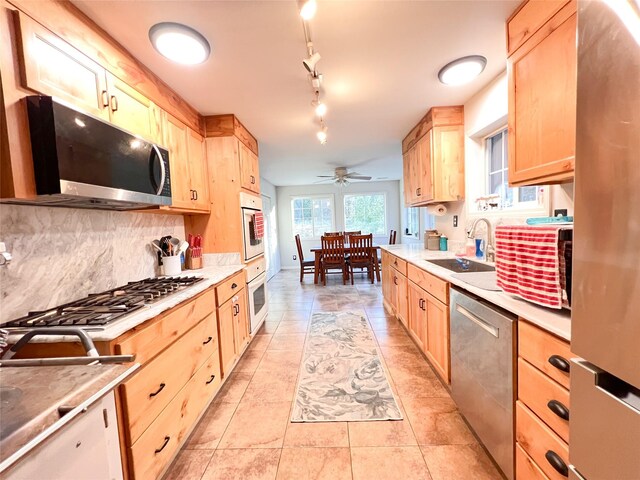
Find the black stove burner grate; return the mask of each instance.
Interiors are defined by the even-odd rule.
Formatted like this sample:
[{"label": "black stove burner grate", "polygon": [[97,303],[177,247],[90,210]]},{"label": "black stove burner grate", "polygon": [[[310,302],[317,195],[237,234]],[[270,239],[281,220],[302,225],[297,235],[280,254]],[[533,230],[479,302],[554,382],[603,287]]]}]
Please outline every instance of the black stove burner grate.
[{"label": "black stove burner grate", "polygon": [[135,282],[104,292],[92,294],[85,298],[43,311],[30,312],[27,316],[16,319],[3,324],[1,328],[32,328],[70,326],[93,327],[100,328],[151,303],[171,294],[195,284],[204,278],[191,276],[189,277],[172,277],[150,278]]}]

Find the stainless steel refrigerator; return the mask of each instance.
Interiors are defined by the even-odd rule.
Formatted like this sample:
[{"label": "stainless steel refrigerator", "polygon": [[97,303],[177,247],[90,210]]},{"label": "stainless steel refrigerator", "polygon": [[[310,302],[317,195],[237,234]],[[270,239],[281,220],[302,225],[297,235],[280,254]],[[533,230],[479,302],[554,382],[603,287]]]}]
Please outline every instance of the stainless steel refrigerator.
[{"label": "stainless steel refrigerator", "polygon": [[572,352],[583,360],[574,360],[571,371],[570,454],[570,478],[593,480],[640,480],[640,4],[638,0],[581,1],[578,6],[578,70],[575,193],[575,221],[573,255]]}]

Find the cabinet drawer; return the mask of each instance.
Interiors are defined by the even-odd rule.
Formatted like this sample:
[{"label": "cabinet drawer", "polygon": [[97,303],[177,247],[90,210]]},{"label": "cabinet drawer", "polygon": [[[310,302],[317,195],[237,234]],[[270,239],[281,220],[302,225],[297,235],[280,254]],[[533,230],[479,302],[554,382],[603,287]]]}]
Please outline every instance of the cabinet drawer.
[{"label": "cabinet drawer", "polygon": [[559,435],[564,441],[569,442],[569,421],[559,416],[565,409],[567,413],[567,419],[570,405],[569,391],[525,361],[519,357],[518,362],[518,398],[522,401],[541,419]]},{"label": "cabinet drawer", "polygon": [[411,264],[408,265],[408,278],[426,291],[434,297],[446,305],[449,305],[449,283]]},{"label": "cabinet drawer", "polygon": [[132,329],[133,334],[118,342],[115,347],[115,353],[120,354],[136,354],[136,362],[144,364],[174,342],[201,320],[215,311],[214,290],[210,289],[194,298],[189,300],[154,319],[150,325],[144,324]]},{"label": "cabinet drawer", "polygon": [[[519,356],[523,358],[566,388],[569,389],[569,366],[572,355],[570,351],[569,343],[521,319],[518,323],[519,333]],[[566,371],[563,370],[566,363]]]},{"label": "cabinet drawer", "polygon": [[[220,384],[219,365],[216,351],[194,375],[130,449],[130,456],[133,475],[136,480],[156,479],[163,470],[184,441],[194,423],[217,390]],[[216,379],[211,380],[214,374]]]},{"label": "cabinet drawer", "polygon": [[219,307],[232,297],[240,292],[246,283],[245,279],[245,275],[243,271],[237,273],[217,286],[216,289],[217,306]]},{"label": "cabinet drawer", "polygon": [[401,274],[405,276],[407,276],[407,262],[394,255],[390,254],[389,255],[389,261],[391,266],[395,269]]},{"label": "cabinet drawer", "polygon": [[[150,362],[135,376],[122,386],[131,443],[135,443],[137,439],[192,376],[202,365],[218,348],[218,339],[215,312],[203,320],[171,346]],[[175,367],[180,364],[180,368]]]},{"label": "cabinet drawer", "polygon": [[515,456],[516,468],[516,480],[548,480],[548,478],[540,468],[523,449],[520,444],[516,443],[516,452]]},{"label": "cabinet drawer", "polygon": [[508,56],[513,52],[524,43],[550,19],[570,0],[546,0],[544,1],[528,1],[508,20],[507,28]]},{"label": "cabinet drawer", "polygon": [[[552,480],[564,480],[568,476],[562,474],[560,470],[568,471],[569,459],[568,445],[546,425],[528,408],[520,401],[516,401],[516,438],[518,443],[548,477]],[[556,458],[558,464],[557,469],[552,465],[553,458]]]}]

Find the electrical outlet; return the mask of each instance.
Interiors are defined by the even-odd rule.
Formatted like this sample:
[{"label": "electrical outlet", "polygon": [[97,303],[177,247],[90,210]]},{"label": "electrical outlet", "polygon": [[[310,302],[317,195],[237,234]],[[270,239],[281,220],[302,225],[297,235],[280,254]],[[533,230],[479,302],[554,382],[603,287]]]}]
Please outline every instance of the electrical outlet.
[{"label": "electrical outlet", "polygon": [[293,259],[294,261],[297,260],[297,255],[293,255]]},{"label": "electrical outlet", "polygon": [[457,227],[458,225],[458,215],[454,215],[453,218],[453,227]]},{"label": "electrical outlet", "polygon": [[568,214],[568,210],[566,209],[555,209],[554,211],[554,215],[555,217],[562,216],[567,216]]}]

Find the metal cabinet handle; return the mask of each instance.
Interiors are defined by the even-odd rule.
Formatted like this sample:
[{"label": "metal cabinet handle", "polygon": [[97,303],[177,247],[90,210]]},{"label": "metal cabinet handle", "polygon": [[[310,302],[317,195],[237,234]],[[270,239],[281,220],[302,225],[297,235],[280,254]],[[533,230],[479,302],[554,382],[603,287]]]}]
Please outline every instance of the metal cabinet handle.
[{"label": "metal cabinet handle", "polygon": [[107,90],[102,90],[101,95],[102,106],[104,107],[108,107],[109,105],[109,99]]},{"label": "metal cabinet handle", "polygon": [[398,285],[397,278],[395,275],[393,280],[395,285]]},{"label": "metal cabinet handle", "polygon": [[154,392],[149,394],[149,397],[152,398],[159,394],[165,387],[166,386],[165,383],[161,383],[158,390]]},{"label": "metal cabinet handle", "polygon": [[212,337],[210,336],[209,336],[206,341],[203,342],[203,345],[205,345],[211,342],[212,341]]},{"label": "metal cabinet handle", "polygon": [[554,399],[547,402],[547,407],[555,414],[561,418],[568,421],[570,416],[569,410],[564,404]]},{"label": "metal cabinet handle", "polygon": [[215,375],[211,375],[209,380],[205,382],[207,383],[205,384],[209,384],[213,382],[215,378]]},{"label": "metal cabinet handle", "polygon": [[569,373],[570,371],[570,363],[564,357],[557,355],[553,355],[548,358],[548,361],[551,365],[560,370]]},{"label": "metal cabinet handle", "polygon": [[421,188],[417,188],[419,189],[416,189],[416,194],[417,196],[421,196]]},{"label": "metal cabinet handle", "polygon": [[548,450],[545,454],[545,457],[550,465],[561,475],[568,478],[568,468],[566,464],[558,454],[552,450]]},{"label": "metal cabinet handle", "polygon": [[163,444],[160,448],[155,450],[155,454],[157,454],[161,452],[166,446],[170,440],[170,436],[165,436]]},{"label": "metal cabinet handle", "polygon": [[112,111],[115,112],[118,110],[118,101],[116,96],[112,95],[110,98],[110,106]]},{"label": "metal cabinet handle", "polygon": [[190,200],[195,200],[194,195],[194,190],[190,190]]},{"label": "metal cabinet handle", "polygon": [[234,289],[238,287],[239,286],[235,283],[232,283],[231,288]]},{"label": "metal cabinet handle", "polygon": [[193,199],[197,201],[198,199],[198,194],[197,190],[194,190],[194,196],[195,198]]},{"label": "metal cabinet handle", "polygon": [[252,174],[250,177],[251,184],[255,184],[255,178]]}]

